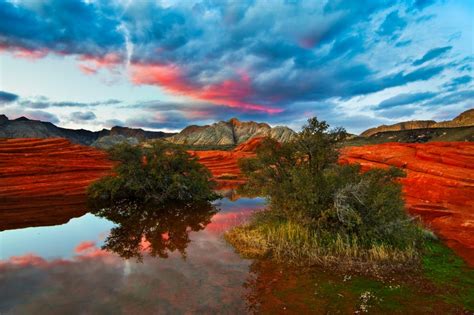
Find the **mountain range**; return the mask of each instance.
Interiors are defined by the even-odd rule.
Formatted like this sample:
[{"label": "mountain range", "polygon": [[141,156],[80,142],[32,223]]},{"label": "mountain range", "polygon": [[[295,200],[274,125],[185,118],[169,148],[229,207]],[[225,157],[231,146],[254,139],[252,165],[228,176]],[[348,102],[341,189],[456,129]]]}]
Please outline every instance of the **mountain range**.
[{"label": "mountain range", "polygon": [[169,141],[177,144],[200,145],[238,145],[252,138],[259,137],[269,137],[281,142],[286,142],[292,140],[296,134],[294,131],[287,127],[281,126],[271,127],[265,123],[259,123],[251,121],[247,122],[240,122],[237,118],[233,118],[228,121],[222,121],[209,125],[202,126],[192,125],[185,128],[179,133],[166,139]]},{"label": "mountain range", "polygon": [[174,135],[174,133],[167,133],[159,131],[147,131],[140,129],[116,126],[110,129],[103,129],[99,131],[91,131],[83,129],[70,129],[58,127],[51,123],[34,120],[22,117],[10,121],[6,115],[0,115],[0,138],[65,138],[74,143],[86,145],[92,145],[99,139],[106,137],[111,140],[115,139],[130,138],[134,138],[138,140],[158,139]]},{"label": "mountain range", "polygon": [[[169,133],[158,131],[148,131],[141,129],[116,126],[110,129],[103,129],[99,131],[91,131],[83,129],[70,129],[58,127],[51,123],[33,120],[23,117],[11,120],[4,115],[0,115],[0,138],[65,138],[74,143],[93,146],[106,149],[117,143],[124,142],[135,144],[145,140],[164,139],[173,143],[200,146],[236,146],[250,139],[258,137],[270,137],[280,142],[290,141],[295,137],[296,133],[288,127],[282,126],[271,127],[269,124],[250,121],[244,123],[236,118],[225,121],[220,121],[210,125],[199,126],[195,125],[188,126],[178,133]],[[440,122],[429,120],[422,120],[408,121],[390,125],[384,125],[366,130],[359,136],[353,136],[349,142],[354,145],[389,142],[416,142],[439,141],[474,141],[474,108],[460,114],[452,120]]]}]

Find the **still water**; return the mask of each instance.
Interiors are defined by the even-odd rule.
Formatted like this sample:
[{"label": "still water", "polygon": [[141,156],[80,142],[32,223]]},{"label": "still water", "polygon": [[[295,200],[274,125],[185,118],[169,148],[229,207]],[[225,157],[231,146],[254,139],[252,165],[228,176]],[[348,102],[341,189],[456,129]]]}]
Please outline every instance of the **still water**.
[{"label": "still water", "polygon": [[192,209],[175,214],[163,214],[158,218],[141,218],[123,221],[116,218],[109,219],[88,213],[63,225],[9,230],[0,233],[0,314],[98,314],[217,313],[244,313],[249,309],[245,284],[250,278],[249,268],[251,261],[240,258],[222,237],[223,232],[233,226],[242,222],[254,211],[263,207],[264,199],[242,199],[232,202],[226,198],[217,202],[216,209]]},{"label": "still water", "polygon": [[[392,314],[462,314],[466,311],[452,297],[446,298],[444,290],[426,286],[424,282],[396,283],[389,278],[381,281],[348,274],[334,273],[318,268],[305,269],[277,264],[273,261],[242,259],[223,238],[223,233],[232,227],[245,222],[252,213],[264,208],[264,199],[241,198],[235,201],[223,198],[212,206],[168,207],[160,210],[135,208],[128,205],[99,211],[96,215],[88,213],[60,225],[21,228],[0,232],[0,314],[226,314],[262,313],[267,314],[352,314],[357,313]],[[20,225],[24,222],[7,222],[1,226]]]}]

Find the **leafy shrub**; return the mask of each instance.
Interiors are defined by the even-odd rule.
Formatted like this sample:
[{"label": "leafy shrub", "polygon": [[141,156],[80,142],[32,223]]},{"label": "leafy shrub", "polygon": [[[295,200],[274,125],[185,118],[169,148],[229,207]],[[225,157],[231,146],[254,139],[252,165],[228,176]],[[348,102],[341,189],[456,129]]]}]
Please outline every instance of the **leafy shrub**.
[{"label": "leafy shrub", "polygon": [[[406,251],[409,255],[397,255],[398,257],[415,258],[416,249],[422,238],[419,228],[405,212],[401,186],[396,180],[405,174],[397,168],[371,170],[363,173],[358,165],[338,165],[338,146],[347,134],[343,129],[330,130],[327,124],[312,117],[293,142],[280,144],[273,140],[266,140],[257,150],[256,157],[240,160],[239,165],[248,180],[247,184],[241,188],[241,193],[252,195],[258,194],[267,198],[269,206],[263,214],[259,214],[250,227],[258,230],[269,243],[266,248],[288,248],[293,246],[279,246],[288,235],[305,235],[303,242],[307,248],[326,248],[320,253],[352,253],[351,249],[357,248],[357,257],[394,257],[394,255],[381,255],[380,252],[394,252]],[[287,234],[288,226],[292,227],[289,231],[301,231],[297,233]],[[364,255],[375,249],[380,253],[376,254]],[[307,242],[308,235],[315,239]],[[233,234],[234,241],[239,237]]]},{"label": "leafy shrub", "polygon": [[213,192],[214,184],[211,180],[210,172],[182,149],[175,145],[161,142],[156,142],[147,148],[122,144],[113,147],[109,152],[111,159],[118,162],[113,171],[113,175],[104,177],[90,185],[87,192],[89,202],[96,207],[109,206],[121,201],[126,200],[147,203],[163,204],[172,201],[186,202],[207,201],[216,199],[217,195]]}]

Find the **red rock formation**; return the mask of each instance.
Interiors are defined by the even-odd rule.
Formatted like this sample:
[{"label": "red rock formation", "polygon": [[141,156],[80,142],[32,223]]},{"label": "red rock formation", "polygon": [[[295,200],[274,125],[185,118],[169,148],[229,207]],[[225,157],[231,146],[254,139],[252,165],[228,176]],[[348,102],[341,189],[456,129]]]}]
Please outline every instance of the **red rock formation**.
[{"label": "red rock formation", "polygon": [[451,142],[447,143],[432,142],[425,144],[409,144],[391,143],[358,147],[351,147],[344,149],[340,159],[342,163],[359,163],[365,169],[380,167],[396,166],[404,169],[408,176],[402,180],[408,212],[421,217],[424,223],[434,230],[453,249],[471,265],[474,265],[474,143]]},{"label": "red rock formation", "polygon": [[189,151],[190,154],[198,158],[200,163],[207,167],[210,170],[218,184],[218,189],[222,190],[235,188],[237,186],[244,183],[245,181],[239,169],[237,161],[242,158],[253,157],[256,149],[264,137],[255,137],[241,144],[231,151],[220,151],[216,150],[204,151]]},{"label": "red rock formation", "polygon": [[0,139],[0,230],[24,227],[65,223],[72,217],[80,216],[87,211],[84,204],[85,188],[93,181],[108,173],[113,165],[107,158],[106,153],[89,147],[71,144],[67,139]]}]

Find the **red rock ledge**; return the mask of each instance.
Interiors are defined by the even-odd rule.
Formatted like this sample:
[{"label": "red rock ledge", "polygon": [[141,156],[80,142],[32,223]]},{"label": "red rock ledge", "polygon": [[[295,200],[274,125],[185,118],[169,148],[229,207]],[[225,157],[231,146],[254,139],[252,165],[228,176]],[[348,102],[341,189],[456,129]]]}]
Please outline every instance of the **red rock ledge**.
[{"label": "red rock ledge", "polygon": [[433,142],[425,144],[407,144],[393,143],[345,148],[340,159],[341,163],[359,163],[365,169],[379,167],[398,166],[406,171],[407,177],[401,180],[404,188],[405,197],[408,211],[412,214],[420,216],[425,224],[435,231],[442,239],[472,266],[474,266],[474,143],[464,142]]},{"label": "red rock ledge", "polygon": [[105,175],[111,170],[113,163],[108,160],[106,153],[89,147],[71,144],[68,140],[62,139],[0,139],[0,230],[19,228],[29,226],[53,225],[67,222],[70,218],[79,216],[85,213],[85,188],[93,181]]}]

